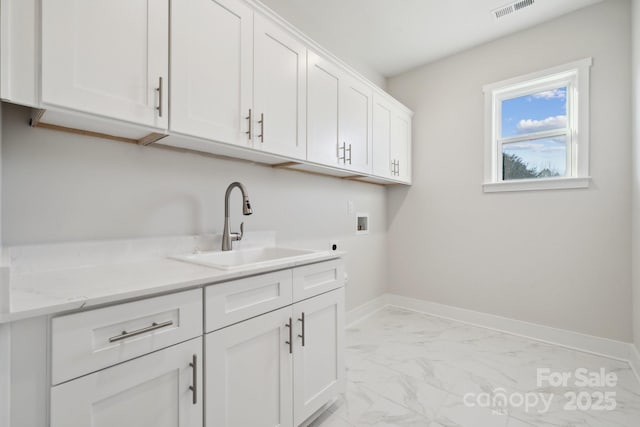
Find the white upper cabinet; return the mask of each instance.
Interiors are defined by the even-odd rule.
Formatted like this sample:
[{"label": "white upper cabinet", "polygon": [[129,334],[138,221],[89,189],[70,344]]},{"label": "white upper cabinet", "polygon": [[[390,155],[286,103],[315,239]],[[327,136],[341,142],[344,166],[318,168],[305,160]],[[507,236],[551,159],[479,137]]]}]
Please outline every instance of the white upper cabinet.
[{"label": "white upper cabinet", "polygon": [[163,129],[168,127],[168,67],[169,5],[168,0],[42,0],[42,80],[41,99],[43,106],[54,106]]},{"label": "white upper cabinet", "polygon": [[392,174],[394,178],[402,182],[407,183],[411,183],[411,132],[412,118],[409,113],[398,109],[392,117],[391,124],[391,135],[390,156],[392,163]]},{"label": "white upper cabinet", "polygon": [[252,107],[253,80],[253,12],[244,2],[237,0],[191,0],[172,2],[171,61],[171,130],[177,132],[215,141],[246,146],[252,146],[249,131],[249,112]]},{"label": "white upper cabinet", "polygon": [[392,111],[393,108],[387,100],[388,99],[375,92],[373,106],[373,130],[372,134],[373,138],[373,174],[381,177],[390,178],[392,175],[392,167],[390,157],[391,131]]},{"label": "white upper cabinet", "polygon": [[340,131],[338,149],[339,164],[344,168],[363,173],[372,173],[372,140],[371,136],[372,128],[372,102],[373,92],[370,86],[351,76],[345,76],[342,81],[340,96]]},{"label": "white upper cabinet", "polygon": [[411,145],[411,124],[412,120],[411,113],[404,108],[396,101],[387,95],[375,93],[373,107],[373,174],[380,177],[387,178],[409,184],[411,180],[411,159],[410,155]]},{"label": "white upper cabinet", "polygon": [[308,75],[307,110],[307,159],[317,163],[334,166],[338,166],[339,132],[339,112],[340,88],[343,71],[335,64],[309,50],[307,68]]},{"label": "white upper cabinet", "polygon": [[2,100],[36,108],[31,125],[86,132],[93,136],[145,145],[156,143],[317,173],[380,183],[411,183],[411,112],[255,0],[0,0],[0,96]]},{"label": "white upper cabinet", "polygon": [[254,92],[253,131],[254,147],[268,152],[298,159],[306,159],[306,141],[305,137],[306,115],[305,101],[306,97],[306,46],[283,29],[260,15],[256,14],[254,20]]}]

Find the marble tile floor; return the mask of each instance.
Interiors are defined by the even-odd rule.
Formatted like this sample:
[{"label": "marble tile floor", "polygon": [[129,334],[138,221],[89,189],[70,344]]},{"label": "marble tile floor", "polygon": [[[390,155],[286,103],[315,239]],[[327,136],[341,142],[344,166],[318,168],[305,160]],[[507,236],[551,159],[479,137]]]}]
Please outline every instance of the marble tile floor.
[{"label": "marble tile floor", "polygon": [[[470,325],[393,307],[388,307],[346,330],[346,356],[347,378],[346,393],[311,425],[317,427],[379,426],[461,427],[583,427],[640,427],[640,384],[627,363]],[[538,367],[557,377],[565,373],[566,382],[561,384],[537,383]],[[587,374],[592,386],[580,384],[582,377]],[[606,374],[615,385],[600,383]],[[499,397],[509,399],[505,406]]]}]

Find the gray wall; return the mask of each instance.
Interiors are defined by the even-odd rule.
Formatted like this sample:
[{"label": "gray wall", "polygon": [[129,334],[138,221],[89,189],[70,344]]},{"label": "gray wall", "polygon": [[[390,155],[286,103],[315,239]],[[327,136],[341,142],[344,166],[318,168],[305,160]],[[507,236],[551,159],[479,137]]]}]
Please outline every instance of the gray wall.
[{"label": "gray wall", "polygon": [[[631,333],[630,185],[631,181],[630,12],[630,3],[624,0],[601,3],[387,80],[389,92],[414,110],[414,186],[390,190],[388,197],[390,261],[389,274],[391,291],[399,294],[608,338],[631,341]],[[591,174],[594,181],[589,189],[487,194],[482,191],[484,130],[483,85],[589,56],[593,58],[591,86]]]},{"label": "gray wall", "polygon": [[[151,147],[143,147],[28,127],[28,109],[5,103],[3,107],[2,134],[2,239],[5,246],[22,244],[221,232],[224,218],[224,192],[229,183],[237,179],[247,186],[254,211],[251,217],[242,217],[240,194],[235,190],[232,199],[232,229],[238,230],[240,221],[244,220],[246,230],[276,230],[279,243],[328,249],[330,239],[339,239],[342,249],[348,251],[347,268],[350,279],[347,291],[347,306],[351,308],[378,296],[386,290],[386,189],[381,186],[293,172],[237,161],[221,160],[190,153],[182,153]],[[348,214],[347,205],[350,200],[354,202],[356,212],[368,212],[371,216],[371,234],[355,236],[355,218]]]},{"label": "gray wall", "polygon": [[632,26],[633,30],[632,51],[632,59],[633,63],[632,72],[633,96],[633,118],[632,122],[633,130],[633,151],[632,200],[633,205],[632,212],[632,264],[633,270],[632,274],[633,282],[633,322],[634,342],[637,348],[640,352],[640,0],[633,0],[632,7]]}]

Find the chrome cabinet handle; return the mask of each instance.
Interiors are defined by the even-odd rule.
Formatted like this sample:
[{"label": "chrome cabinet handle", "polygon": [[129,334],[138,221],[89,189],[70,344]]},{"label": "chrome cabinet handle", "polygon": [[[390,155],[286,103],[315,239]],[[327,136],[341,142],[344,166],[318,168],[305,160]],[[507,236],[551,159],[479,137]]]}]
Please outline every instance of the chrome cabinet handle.
[{"label": "chrome cabinet handle", "polygon": [[261,126],[261,133],[257,136],[260,138],[260,142],[263,143],[264,141],[264,113],[261,113],[261,118],[259,122],[258,122]]},{"label": "chrome cabinet handle", "polygon": [[249,109],[248,116],[244,118],[248,120],[248,131],[247,131],[244,133],[248,135],[248,139],[251,140],[252,138],[252,111],[253,110]]},{"label": "chrome cabinet handle", "polygon": [[124,331],[119,335],[114,336],[109,338],[109,342],[114,342],[122,340],[131,337],[146,333],[152,331],[167,327],[173,325],[173,321],[170,320],[165,322],[159,323],[153,322],[152,325],[136,330],[130,332]]},{"label": "chrome cabinet handle", "polygon": [[[341,148],[338,143],[338,147],[337,153],[338,157],[338,162],[342,161],[344,165],[346,162],[346,144],[344,141]],[[344,151],[342,156],[340,156],[340,150]]]},{"label": "chrome cabinet handle", "polygon": [[300,318],[297,319],[301,322],[301,334],[298,335],[298,337],[302,339],[302,345],[304,348],[305,344],[305,314],[303,311]]},{"label": "chrome cabinet handle", "polygon": [[349,146],[348,150],[345,150],[345,157],[346,155],[346,151],[349,151],[349,155],[348,162],[351,166],[352,160],[352,146],[350,143]]},{"label": "chrome cabinet handle", "polygon": [[285,326],[286,327],[289,329],[289,340],[287,341],[284,342],[289,345],[289,353],[292,354],[293,340],[292,322],[292,318],[290,316],[289,321]]},{"label": "chrome cabinet handle", "polygon": [[158,112],[158,116],[161,117],[163,116],[163,78],[159,76],[159,83],[158,88],[156,88],[157,93],[158,91],[158,106],[155,108]]},{"label": "chrome cabinet handle", "polygon": [[399,175],[399,160],[395,160],[395,158],[392,162],[392,175],[396,176]]},{"label": "chrome cabinet handle", "polygon": [[192,384],[189,388],[192,392],[192,401],[193,405],[197,405],[197,356],[195,353],[192,357],[192,362],[188,364],[192,369]]}]

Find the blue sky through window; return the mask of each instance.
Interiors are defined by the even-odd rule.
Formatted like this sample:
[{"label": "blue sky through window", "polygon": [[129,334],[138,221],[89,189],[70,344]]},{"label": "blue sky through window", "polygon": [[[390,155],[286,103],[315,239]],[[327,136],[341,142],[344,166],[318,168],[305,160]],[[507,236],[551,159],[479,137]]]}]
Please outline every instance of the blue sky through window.
[{"label": "blue sky through window", "polygon": [[[501,132],[501,137],[505,138],[537,132],[566,128],[567,112],[567,87],[561,87],[502,101]],[[529,167],[539,171],[546,169],[555,170],[563,177],[566,173],[566,155],[565,136],[557,138],[546,138],[504,145],[503,152],[518,155]]]}]

